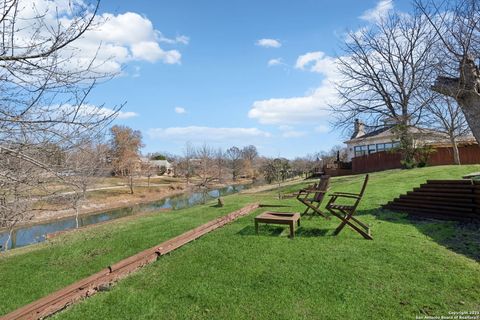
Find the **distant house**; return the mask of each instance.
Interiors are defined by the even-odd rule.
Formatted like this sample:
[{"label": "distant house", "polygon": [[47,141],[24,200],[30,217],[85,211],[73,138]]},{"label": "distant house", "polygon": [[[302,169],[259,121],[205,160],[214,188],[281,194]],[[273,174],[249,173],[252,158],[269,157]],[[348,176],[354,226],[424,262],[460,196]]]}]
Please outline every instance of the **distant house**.
[{"label": "distant house", "polygon": [[150,166],[154,168],[158,172],[163,172],[162,168],[165,168],[165,173],[162,175],[170,175],[168,176],[174,175],[174,166],[167,160],[151,160],[147,158],[141,158],[141,162],[146,163]]},{"label": "distant house", "polygon": [[[398,136],[394,131],[394,126],[390,125],[368,132],[367,132],[364,124],[357,119],[354,124],[354,132],[350,140],[343,142],[347,145],[348,157],[348,161],[350,161],[354,158],[379,152],[390,150],[399,146],[400,144]],[[434,147],[450,145],[450,142],[447,135],[430,129],[411,127],[410,126],[409,131],[413,138],[414,146],[432,146]],[[475,139],[471,136],[465,136],[458,140],[459,144],[475,144]]]}]

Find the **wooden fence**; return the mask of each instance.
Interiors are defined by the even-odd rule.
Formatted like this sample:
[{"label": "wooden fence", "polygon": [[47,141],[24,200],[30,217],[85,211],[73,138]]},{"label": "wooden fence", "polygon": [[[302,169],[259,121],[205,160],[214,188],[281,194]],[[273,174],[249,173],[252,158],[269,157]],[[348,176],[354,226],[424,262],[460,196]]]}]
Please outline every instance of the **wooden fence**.
[{"label": "wooden fence", "polygon": [[[373,153],[373,154],[352,158],[352,173],[354,174],[381,171],[390,169],[401,168],[401,162],[400,164],[401,157],[400,153],[384,152]],[[453,151],[451,147],[439,147],[430,155],[427,164],[430,166],[445,165],[454,164]],[[477,145],[468,145],[459,147],[460,160],[462,164],[480,164],[480,147]]]}]

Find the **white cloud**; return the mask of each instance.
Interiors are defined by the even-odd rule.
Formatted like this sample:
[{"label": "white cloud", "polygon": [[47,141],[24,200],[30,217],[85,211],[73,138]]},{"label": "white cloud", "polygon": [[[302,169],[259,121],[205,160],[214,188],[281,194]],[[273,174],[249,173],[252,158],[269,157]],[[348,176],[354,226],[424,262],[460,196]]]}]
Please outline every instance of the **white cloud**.
[{"label": "white cloud", "polygon": [[[138,113],[134,112],[128,112],[120,111],[118,114],[117,119],[126,119],[139,116],[138,115]],[[103,108],[101,109],[105,109],[107,108]],[[109,109],[105,110],[108,111],[108,110]]]},{"label": "white cloud", "polygon": [[224,128],[193,126],[189,126],[187,127],[154,128],[148,131],[148,135],[153,139],[165,139],[185,141],[218,141],[243,140],[251,138],[267,138],[272,137],[270,133],[261,130],[257,128]]},{"label": "white cloud", "polygon": [[269,39],[263,38],[265,39],[261,39],[257,40],[256,45],[259,46],[267,48],[278,48],[282,46],[282,45],[279,40],[273,39]]},{"label": "white cloud", "polygon": [[309,52],[305,54],[298,57],[296,63],[295,68],[303,70],[308,70],[314,72],[321,73],[328,77],[335,77],[337,73],[336,59],[332,57],[327,56],[324,52],[317,51],[315,52]]},{"label": "white cloud", "polygon": [[180,114],[185,114],[187,112],[185,108],[181,107],[175,107],[174,109],[175,113]]},{"label": "white cloud", "polygon": [[79,107],[73,106],[68,104],[64,104],[66,105],[58,106],[59,110],[63,110],[69,114],[75,112],[78,116],[85,117],[97,116],[102,117],[108,117],[112,116],[116,113],[116,119],[126,119],[139,116],[136,112],[126,111],[120,111],[105,107],[100,107],[90,104],[84,104]]},{"label": "white cloud", "polygon": [[268,64],[269,67],[274,66],[282,65],[286,64],[284,63],[282,58],[273,58],[275,59],[270,59],[267,64]]},{"label": "white cloud", "polygon": [[[168,64],[181,64],[181,53],[177,50],[166,50],[160,47],[160,43],[177,44],[185,44],[189,43],[189,38],[183,35],[178,36],[173,39],[169,39],[156,29],[148,18],[137,13],[129,12],[114,14],[107,12],[96,16],[91,30],[87,31],[70,45],[63,49],[61,54],[65,61],[62,67],[68,69],[81,69],[87,67],[94,57],[93,71],[104,73],[120,73],[124,64],[133,61],[161,62]],[[38,41],[44,41],[51,38],[50,31],[56,29],[59,21],[63,27],[70,25],[74,20],[74,12],[80,7],[86,6],[82,0],[33,0],[19,10],[18,24],[14,27],[18,29],[16,41],[18,45],[30,44],[35,28],[40,26],[40,34],[35,36]],[[31,26],[31,18],[39,14],[43,15],[44,25]]]},{"label": "white cloud", "polygon": [[184,35],[180,35],[175,37],[176,38],[170,38],[166,37],[159,31],[157,31],[157,40],[160,42],[170,44],[183,44],[185,45],[189,44],[190,38]]},{"label": "white cloud", "polygon": [[131,46],[132,58],[138,60],[145,60],[152,63],[160,60],[167,64],[179,64],[181,59],[181,54],[176,50],[163,51],[157,42],[149,41],[142,42],[134,43]]},{"label": "white cloud", "polygon": [[365,11],[359,18],[368,22],[375,22],[380,20],[388,15],[388,14],[393,8],[394,7],[393,0],[380,0],[374,8]]},{"label": "white cloud", "polygon": [[309,92],[302,96],[282,98],[273,98],[254,102],[248,114],[250,118],[257,119],[260,123],[267,124],[290,124],[306,122],[317,122],[329,117],[330,109],[330,105],[339,101],[335,87],[335,83],[340,77],[336,67],[336,59],[325,55],[323,52],[311,52],[301,56],[297,59],[296,68],[301,69],[307,69],[312,72],[321,73],[324,77],[319,87]]}]

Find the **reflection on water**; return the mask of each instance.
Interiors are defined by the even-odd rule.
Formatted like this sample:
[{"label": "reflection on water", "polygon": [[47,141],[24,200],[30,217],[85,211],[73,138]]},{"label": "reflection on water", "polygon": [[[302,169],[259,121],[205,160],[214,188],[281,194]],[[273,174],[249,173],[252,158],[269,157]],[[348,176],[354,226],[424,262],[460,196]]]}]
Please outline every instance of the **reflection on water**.
[{"label": "reflection on water", "polygon": [[[249,187],[249,185],[237,185],[211,190],[204,189],[205,191],[190,193],[170,197],[157,201],[108,211],[101,213],[79,217],[79,226],[81,227],[140,213],[152,212],[161,209],[169,209],[176,210],[191,207],[220,197],[238,192]],[[76,227],[75,216],[52,222],[42,223],[17,229],[13,232],[12,237],[9,243],[9,248],[16,248],[44,241],[49,233],[72,229]],[[0,245],[4,245],[8,237],[8,233],[4,232],[0,234]]]}]

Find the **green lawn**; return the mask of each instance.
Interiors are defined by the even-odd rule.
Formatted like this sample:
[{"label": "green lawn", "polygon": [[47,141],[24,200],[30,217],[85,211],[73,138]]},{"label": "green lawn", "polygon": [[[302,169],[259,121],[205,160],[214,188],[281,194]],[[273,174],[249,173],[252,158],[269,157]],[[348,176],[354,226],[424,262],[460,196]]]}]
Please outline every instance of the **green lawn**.
[{"label": "green lawn", "polygon": [[[255,236],[252,218],[265,208],[256,211],[177,250],[119,283],[110,291],[99,294],[60,313],[55,317],[70,319],[311,319],[413,319],[417,316],[447,315],[451,311],[480,311],[480,227],[450,222],[412,220],[401,214],[378,210],[381,204],[429,179],[459,178],[466,173],[480,170],[480,166],[445,166],[404,171],[396,170],[373,174],[359,210],[359,218],[371,226],[374,241],[368,241],[347,228],[336,238],[332,233],[339,220],[327,221],[319,217],[304,219],[295,239],[290,241],[286,227],[261,226],[261,235]],[[253,195],[234,195],[225,198],[226,207],[201,206],[185,210],[142,217],[135,220],[118,221],[62,236],[49,243],[15,250],[0,257],[0,314],[3,314],[99,270],[112,263],[181,233],[195,226],[255,201],[273,206],[267,210],[304,211],[295,199],[279,201],[275,197],[276,191]],[[363,175],[333,178],[332,191],[358,191]],[[285,192],[297,190],[299,186],[286,187]]]}]

